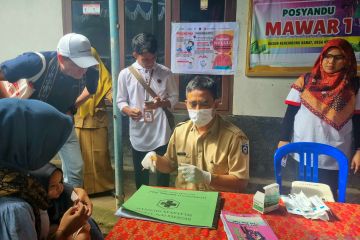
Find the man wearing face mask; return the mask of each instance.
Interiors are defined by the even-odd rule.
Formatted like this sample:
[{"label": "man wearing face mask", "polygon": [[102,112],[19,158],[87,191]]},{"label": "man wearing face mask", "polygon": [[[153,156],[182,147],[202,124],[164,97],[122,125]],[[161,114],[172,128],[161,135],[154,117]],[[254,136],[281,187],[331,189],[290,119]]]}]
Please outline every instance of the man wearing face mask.
[{"label": "man wearing face mask", "polygon": [[245,134],[238,128],[215,113],[218,103],[216,82],[208,77],[198,76],[189,82],[186,88],[186,104],[190,119],[189,121],[179,124],[175,129],[170,139],[167,150],[164,156],[157,155],[153,152],[149,152],[145,157],[142,162],[143,167],[153,171],[156,169],[161,172],[168,173],[178,170],[178,175],[176,179],[175,186],[177,188],[197,190],[209,190],[239,192],[243,191],[247,185],[249,177],[249,141]]}]

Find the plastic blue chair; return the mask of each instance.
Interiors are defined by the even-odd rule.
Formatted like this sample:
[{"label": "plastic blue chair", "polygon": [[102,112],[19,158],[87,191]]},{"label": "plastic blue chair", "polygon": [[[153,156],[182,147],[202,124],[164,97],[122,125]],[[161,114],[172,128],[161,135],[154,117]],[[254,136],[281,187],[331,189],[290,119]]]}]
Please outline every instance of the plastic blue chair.
[{"label": "plastic blue chair", "polygon": [[[282,148],[277,149],[274,155],[274,165],[276,182],[278,183],[281,191],[282,182],[281,169],[281,162],[283,157],[290,153],[298,153],[300,157],[299,168],[299,172],[298,179],[302,181],[314,182],[318,183],[318,155],[327,155],[332,157],[337,160],[339,167],[338,190],[338,202],[345,202],[347,181],[348,167],[348,160],[346,156],[343,152],[336,148],[325,144],[310,142],[297,142],[295,143],[290,143],[281,147]],[[313,167],[311,167],[311,162],[313,162]]]}]

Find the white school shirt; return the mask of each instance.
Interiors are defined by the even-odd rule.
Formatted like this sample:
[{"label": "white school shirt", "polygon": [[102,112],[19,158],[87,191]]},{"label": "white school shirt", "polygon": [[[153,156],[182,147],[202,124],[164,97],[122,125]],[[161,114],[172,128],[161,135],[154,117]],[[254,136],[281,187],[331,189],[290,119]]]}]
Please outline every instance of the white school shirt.
[{"label": "white school shirt", "polygon": [[[169,140],[172,133],[165,113],[161,107],[154,110],[154,121],[150,123],[146,122],[145,123],[143,117],[139,121],[135,121],[129,118],[129,128],[130,142],[135,150],[145,152],[153,150],[168,143]],[[168,99],[171,104],[172,109],[178,101],[178,88],[170,70],[166,67],[160,64],[155,63],[153,68],[151,70],[147,70],[141,66],[137,61],[131,65],[142,75],[144,80],[148,82],[152,71],[153,71],[150,86],[155,93],[162,99]],[[126,105],[132,108],[136,107],[143,112],[144,108],[144,101],[154,99],[146,91],[140,83],[126,67],[120,73],[118,79],[117,105],[121,112]]]},{"label": "white school shirt", "polygon": [[[350,161],[352,157],[352,137],[353,127],[351,118],[339,131],[330,125],[310,111],[310,110],[301,104],[301,100],[300,98],[301,92],[293,88],[292,88],[286,99],[285,103],[294,106],[300,106],[300,108],[295,116],[292,142],[316,142],[330,145],[339,149],[346,155]],[[337,161],[329,156],[320,155],[318,159],[318,167],[322,169],[335,170],[339,169]],[[360,109],[360,94],[356,95],[355,111],[358,112]],[[294,154],[294,158],[299,162],[299,158],[298,154]]]}]

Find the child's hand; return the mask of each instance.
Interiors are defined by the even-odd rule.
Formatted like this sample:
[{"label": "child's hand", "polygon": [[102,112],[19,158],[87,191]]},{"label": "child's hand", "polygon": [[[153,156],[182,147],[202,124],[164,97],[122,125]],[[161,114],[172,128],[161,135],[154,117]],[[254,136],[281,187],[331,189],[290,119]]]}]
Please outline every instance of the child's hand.
[{"label": "child's hand", "polygon": [[84,189],[80,188],[74,188],[75,193],[78,195],[78,200],[75,201],[75,203],[80,202],[85,205],[88,209],[88,216],[90,217],[92,213],[93,207],[93,205],[87,193]]},{"label": "child's hand", "polygon": [[56,232],[56,236],[60,239],[65,238],[70,236],[85,224],[86,224],[89,217],[88,216],[88,209],[85,205],[80,202],[77,205],[77,206],[69,208],[64,214],[61,220],[57,231]]}]

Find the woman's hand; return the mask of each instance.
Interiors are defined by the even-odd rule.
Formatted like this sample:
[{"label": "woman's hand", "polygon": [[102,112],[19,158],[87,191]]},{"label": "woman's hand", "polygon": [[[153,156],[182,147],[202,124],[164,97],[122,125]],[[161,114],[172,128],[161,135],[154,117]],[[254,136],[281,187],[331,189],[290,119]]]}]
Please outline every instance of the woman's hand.
[{"label": "woman's hand", "polygon": [[354,174],[358,172],[360,169],[360,150],[357,150],[354,155],[352,159],[351,165],[351,169],[355,170],[354,171]]},{"label": "woman's hand", "polygon": [[81,202],[83,204],[88,208],[88,217],[90,217],[92,213],[93,207],[93,205],[87,193],[84,189],[80,188],[74,188],[75,193],[78,195],[78,200],[74,202],[76,203]]}]

